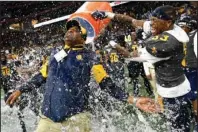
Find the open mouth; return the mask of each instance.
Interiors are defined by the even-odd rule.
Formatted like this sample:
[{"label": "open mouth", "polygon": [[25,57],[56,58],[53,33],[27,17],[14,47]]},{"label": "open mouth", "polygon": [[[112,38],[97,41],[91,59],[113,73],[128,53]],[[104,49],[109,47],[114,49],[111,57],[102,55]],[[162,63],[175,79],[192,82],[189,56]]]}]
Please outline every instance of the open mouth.
[{"label": "open mouth", "polygon": [[157,23],[156,25],[153,21],[151,24],[151,32],[152,34],[156,33],[157,29],[156,31]]}]

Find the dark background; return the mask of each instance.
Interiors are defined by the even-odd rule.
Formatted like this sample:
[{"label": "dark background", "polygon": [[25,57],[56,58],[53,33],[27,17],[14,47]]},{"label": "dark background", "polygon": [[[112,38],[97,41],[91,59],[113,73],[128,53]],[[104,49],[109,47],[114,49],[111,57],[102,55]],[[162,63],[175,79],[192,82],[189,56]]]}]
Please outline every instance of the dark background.
[{"label": "dark background", "polygon": [[[60,41],[63,36],[65,31],[64,27],[66,20],[37,28],[33,28],[31,21],[33,19],[38,20],[38,23],[42,22],[67,15],[72,13],[76,11],[84,2],[78,1],[40,1],[25,1],[21,2],[17,1],[5,1],[0,3],[0,9],[1,17],[0,21],[1,31],[1,46],[6,47],[14,46],[19,47],[28,45],[30,43],[34,44],[41,45],[52,43],[52,40],[56,41]],[[185,4],[188,4],[188,2],[181,1],[179,2],[140,2],[134,1],[126,4],[120,5],[113,8],[113,12],[125,13],[138,19],[144,18],[144,14],[154,9],[158,6],[165,5],[169,4],[178,7]],[[9,29],[10,25],[15,23],[19,23],[24,25],[18,30],[13,30]]]}]

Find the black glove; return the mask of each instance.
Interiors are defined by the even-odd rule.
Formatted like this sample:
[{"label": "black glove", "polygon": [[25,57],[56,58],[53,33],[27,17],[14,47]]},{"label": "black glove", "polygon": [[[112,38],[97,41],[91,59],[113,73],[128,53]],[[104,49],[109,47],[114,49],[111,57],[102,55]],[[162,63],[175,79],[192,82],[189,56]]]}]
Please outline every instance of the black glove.
[{"label": "black glove", "polygon": [[108,17],[107,16],[105,12],[106,11],[99,11],[97,10],[91,13],[92,17],[96,20],[100,19],[101,20]]}]

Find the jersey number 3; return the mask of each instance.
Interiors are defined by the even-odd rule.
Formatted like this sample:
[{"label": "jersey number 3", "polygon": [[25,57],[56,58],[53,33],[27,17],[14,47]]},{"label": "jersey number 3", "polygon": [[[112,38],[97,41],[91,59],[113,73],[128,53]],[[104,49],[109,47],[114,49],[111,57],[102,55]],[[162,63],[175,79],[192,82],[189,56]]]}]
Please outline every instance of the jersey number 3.
[{"label": "jersey number 3", "polygon": [[168,35],[164,35],[159,37],[158,34],[156,37],[155,35],[152,39],[152,40],[156,40],[167,41],[169,37]]}]

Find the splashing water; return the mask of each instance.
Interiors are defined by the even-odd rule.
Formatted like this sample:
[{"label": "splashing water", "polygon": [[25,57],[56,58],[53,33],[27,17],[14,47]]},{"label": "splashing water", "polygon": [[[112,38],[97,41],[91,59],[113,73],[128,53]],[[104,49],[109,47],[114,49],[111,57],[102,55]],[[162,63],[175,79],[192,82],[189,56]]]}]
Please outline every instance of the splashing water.
[{"label": "splashing water", "polygon": [[[128,105],[115,99],[112,97],[107,93],[101,90],[96,82],[95,82],[92,78],[89,85],[90,87],[90,92],[89,105],[92,116],[91,126],[93,132],[159,132],[165,129],[164,121],[163,121],[159,115],[155,115],[147,114],[143,113],[133,106],[132,105]],[[2,132],[13,132],[13,130],[16,132],[22,132],[22,130],[19,119],[17,114],[19,110],[18,109],[17,107],[10,108],[10,107],[5,105],[5,103],[2,98],[1,103],[2,104],[1,111],[1,116],[2,114],[1,123],[1,128]],[[35,113],[28,107],[26,107],[23,111],[24,121],[28,132],[34,132],[36,129],[39,119],[39,117],[35,115]]]}]

